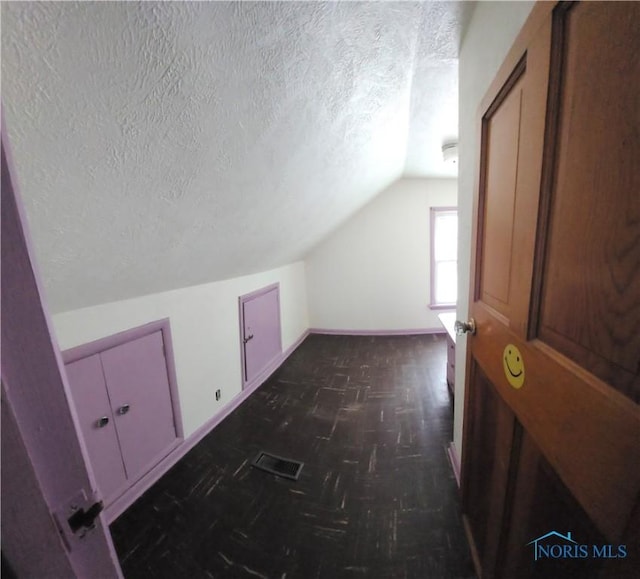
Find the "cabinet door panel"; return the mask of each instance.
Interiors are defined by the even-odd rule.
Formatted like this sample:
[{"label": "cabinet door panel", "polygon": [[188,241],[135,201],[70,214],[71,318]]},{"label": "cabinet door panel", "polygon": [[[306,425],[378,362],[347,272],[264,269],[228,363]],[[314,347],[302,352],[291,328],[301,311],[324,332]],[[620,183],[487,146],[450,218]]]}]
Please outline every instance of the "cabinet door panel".
[{"label": "cabinet door panel", "polygon": [[[100,356],[97,354],[66,365],[66,371],[72,392],[74,404],[80,421],[83,436],[101,495],[108,502],[126,482],[126,477],[113,417],[104,379]],[[101,427],[98,422],[103,417],[109,421]]]},{"label": "cabinet door panel", "polygon": [[282,352],[281,339],[279,293],[279,287],[275,287],[256,296],[246,297],[241,297],[244,357],[244,380],[245,384],[257,378],[274,360]]},{"label": "cabinet door panel", "polygon": [[[105,351],[101,355],[109,395],[119,438],[121,442],[122,454],[128,478],[133,482],[148,470],[168,452],[170,444],[175,441],[176,435],[166,363],[163,345],[162,333],[159,331]],[[125,408],[129,409],[123,414]]]}]

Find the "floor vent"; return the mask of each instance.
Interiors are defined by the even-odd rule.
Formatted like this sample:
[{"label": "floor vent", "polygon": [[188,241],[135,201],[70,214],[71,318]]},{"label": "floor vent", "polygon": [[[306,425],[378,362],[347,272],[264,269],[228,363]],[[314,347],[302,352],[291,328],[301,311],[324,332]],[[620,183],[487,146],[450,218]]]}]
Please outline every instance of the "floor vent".
[{"label": "floor vent", "polygon": [[272,454],[261,451],[252,462],[252,466],[273,474],[293,480],[297,480],[302,469],[304,463],[297,461],[282,458]]}]

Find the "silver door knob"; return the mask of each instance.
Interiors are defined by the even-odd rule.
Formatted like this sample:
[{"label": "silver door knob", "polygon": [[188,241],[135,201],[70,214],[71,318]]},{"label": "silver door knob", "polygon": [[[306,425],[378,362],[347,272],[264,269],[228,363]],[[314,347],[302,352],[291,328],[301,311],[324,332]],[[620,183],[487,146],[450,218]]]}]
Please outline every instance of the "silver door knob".
[{"label": "silver door knob", "polygon": [[129,412],[130,408],[130,406],[129,404],[125,404],[118,408],[117,413],[120,415],[124,415]]},{"label": "silver door knob", "polygon": [[109,417],[105,416],[101,416],[96,422],[96,427],[98,428],[102,428],[106,426],[109,422]]},{"label": "silver door knob", "polygon": [[470,317],[469,321],[464,322],[459,320],[456,320],[454,327],[457,335],[461,335],[465,333],[469,333],[474,336],[476,332],[476,324],[474,319]]}]

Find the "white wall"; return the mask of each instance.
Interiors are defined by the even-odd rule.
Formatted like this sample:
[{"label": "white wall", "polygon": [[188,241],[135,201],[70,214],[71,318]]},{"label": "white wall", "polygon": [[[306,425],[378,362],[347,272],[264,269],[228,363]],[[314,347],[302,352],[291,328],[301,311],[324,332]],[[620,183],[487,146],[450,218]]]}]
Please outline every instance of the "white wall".
[{"label": "white wall", "polygon": [[[482,99],[534,4],[528,1],[516,2],[478,2],[462,43],[459,62],[459,204],[458,299],[457,319],[468,319],[469,280],[471,247],[471,227],[478,128],[476,124],[476,115]],[[460,456],[462,448],[462,435],[466,348],[466,338],[459,338],[456,345],[455,407],[454,416],[454,444]]]},{"label": "white wall", "polygon": [[430,206],[456,206],[457,184],[454,179],[401,179],[390,186],[334,232],[306,257],[307,281],[310,324],[312,328],[335,330],[377,331],[437,329],[441,327],[436,317],[438,312],[429,309]]},{"label": "white wall", "polygon": [[[189,436],[241,391],[241,377],[238,297],[272,283],[280,282],[280,295],[283,351],[292,345],[308,328],[304,264],[299,262],[278,269],[228,280],[185,288],[63,313],[52,316],[60,348],[63,350],[159,319],[170,318],[178,386],[185,436]],[[221,401],[215,401],[214,391],[219,388],[223,391]]]}]

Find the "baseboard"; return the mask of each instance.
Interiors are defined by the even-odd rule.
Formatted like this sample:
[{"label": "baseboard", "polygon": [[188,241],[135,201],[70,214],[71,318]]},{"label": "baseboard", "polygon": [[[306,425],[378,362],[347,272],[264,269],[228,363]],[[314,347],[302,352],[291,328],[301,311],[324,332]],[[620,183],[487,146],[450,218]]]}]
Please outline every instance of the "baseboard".
[{"label": "baseboard", "polygon": [[151,470],[109,505],[105,508],[104,515],[109,525],[117,518],[178,462],[182,458],[208,434],[236,409],[275,372],[309,335],[310,331],[306,330],[294,343],[275,359],[263,373],[249,384],[245,385],[244,389],[219,411],[175,448]]},{"label": "baseboard", "polygon": [[352,330],[334,329],[312,328],[308,332],[312,334],[335,335],[373,336],[384,336],[407,335],[441,334],[445,333],[444,327],[438,328],[399,329],[393,330]]},{"label": "baseboard", "polygon": [[460,488],[460,463],[456,448],[452,440],[447,448],[447,453],[450,460],[458,488]]},{"label": "baseboard", "polygon": [[281,359],[280,365],[301,345],[311,332],[308,328],[307,330],[300,335],[296,341],[283,352]]},{"label": "baseboard", "polygon": [[248,390],[254,391],[259,386],[267,380],[284,362],[290,355],[306,338],[310,334],[309,330],[306,330],[289,348],[274,358],[261,373],[249,382],[244,383],[243,391]]}]

